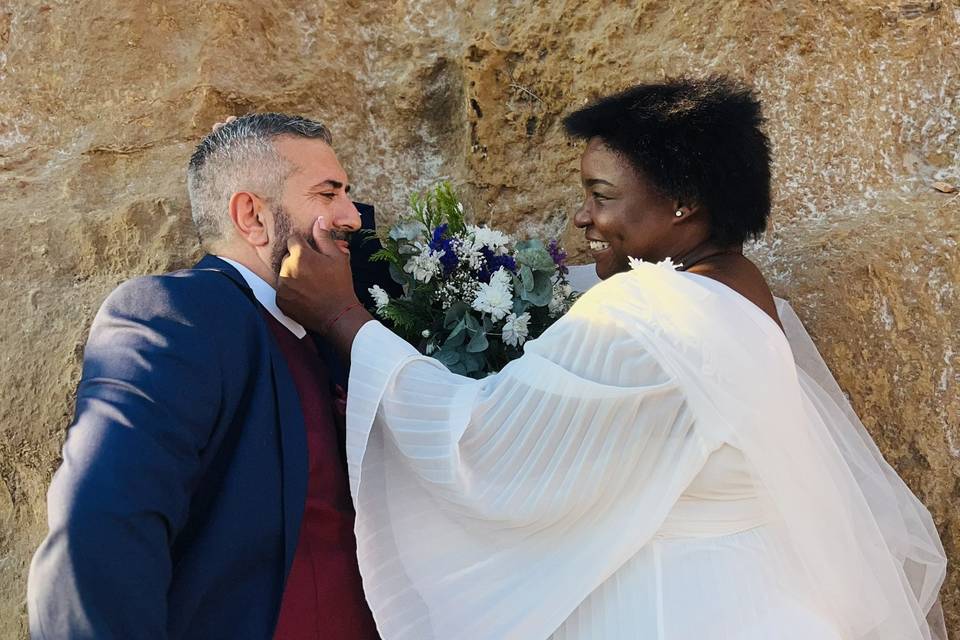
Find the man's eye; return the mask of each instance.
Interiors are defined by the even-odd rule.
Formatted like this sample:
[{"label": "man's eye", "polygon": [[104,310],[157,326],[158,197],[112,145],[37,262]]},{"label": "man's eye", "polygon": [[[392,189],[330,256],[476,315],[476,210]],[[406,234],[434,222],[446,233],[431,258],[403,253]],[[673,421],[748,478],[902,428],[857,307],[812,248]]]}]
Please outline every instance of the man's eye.
[{"label": "man's eye", "polygon": [[608,200],[610,199],[606,196],[598,193],[593,193],[593,198],[597,201],[603,201]]}]

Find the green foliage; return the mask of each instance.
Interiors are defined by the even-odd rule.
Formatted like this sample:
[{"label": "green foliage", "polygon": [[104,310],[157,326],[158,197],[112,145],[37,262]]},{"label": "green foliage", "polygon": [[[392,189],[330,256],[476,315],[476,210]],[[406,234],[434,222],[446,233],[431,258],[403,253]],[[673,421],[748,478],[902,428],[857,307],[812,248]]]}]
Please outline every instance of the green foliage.
[{"label": "green foliage", "polygon": [[413,218],[424,225],[428,233],[433,229],[447,223],[449,233],[456,235],[466,232],[466,223],[462,207],[449,182],[443,181],[433,189],[423,194],[417,193],[413,194],[410,199],[410,206],[413,213]]},{"label": "green foliage", "polygon": [[377,314],[391,323],[394,329],[409,341],[414,343],[419,342],[422,330],[432,324],[432,318],[416,300],[399,298],[391,300],[389,304],[379,309]]}]

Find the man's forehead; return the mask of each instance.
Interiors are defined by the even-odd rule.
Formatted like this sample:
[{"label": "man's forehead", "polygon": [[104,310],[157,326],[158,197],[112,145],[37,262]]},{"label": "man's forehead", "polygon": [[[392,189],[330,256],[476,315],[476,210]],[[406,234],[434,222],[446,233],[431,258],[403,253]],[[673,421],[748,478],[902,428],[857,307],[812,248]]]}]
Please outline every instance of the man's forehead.
[{"label": "man's forehead", "polygon": [[331,179],[346,183],[347,179],[345,172],[340,164],[332,147],[322,140],[295,137],[291,136],[282,136],[274,142],[281,155],[295,166],[298,173],[311,178],[317,178],[322,180]]}]

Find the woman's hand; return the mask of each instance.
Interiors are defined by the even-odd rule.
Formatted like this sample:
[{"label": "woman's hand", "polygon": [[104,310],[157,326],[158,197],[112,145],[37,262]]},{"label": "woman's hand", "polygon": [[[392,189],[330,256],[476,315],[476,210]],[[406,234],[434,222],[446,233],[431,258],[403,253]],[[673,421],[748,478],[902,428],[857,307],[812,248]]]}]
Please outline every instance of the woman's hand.
[{"label": "woman's hand", "polygon": [[237,119],[237,116],[228,116],[224,121],[215,123],[212,128],[212,132],[215,132],[223,126]]},{"label": "woman's hand", "polygon": [[349,256],[335,243],[325,219],[321,217],[314,223],[312,234],[316,249],[296,234],[292,234],[288,240],[288,254],[282,263],[277,290],[277,305],[287,314],[311,330],[327,337],[334,342],[346,340],[348,344],[336,346],[348,348],[359,326],[372,318],[361,305],[354,291]]}]

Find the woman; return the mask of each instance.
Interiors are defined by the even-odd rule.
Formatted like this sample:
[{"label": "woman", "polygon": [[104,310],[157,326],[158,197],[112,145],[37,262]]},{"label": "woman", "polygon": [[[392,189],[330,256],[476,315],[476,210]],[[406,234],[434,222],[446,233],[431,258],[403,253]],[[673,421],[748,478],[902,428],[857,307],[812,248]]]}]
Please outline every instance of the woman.
[{"label": "woman", "polygon": [[[794,353],[783,332],[797,326],[794,316],[781,318],[761,272],[741,253],[744,240],[764,230],[770,207],[769,153],[758,102],[750,92],[723,78],[641,85],[575,112],[564,121],[570,135],[587,141],[580,168],[586,199],[573,222],[586,233],[601,282],[503,372],[479,382],[452,374],[390,333],[355,304],[345,258],[317,224],[317,252],[294,238],[278,296],[285,311],[329,338],[352,363],[348,417],[348,452],[357,519],[358,552],[367,596],[383,638],[446,639],[453,638],[731,640],[761,639],[832,640],[945,637],[935,600],[945,571],[944,553],[928,513],[881,457],[832,381],[802,330]],[[808,362],[825,376],[826,391],[801,366]]]}]

